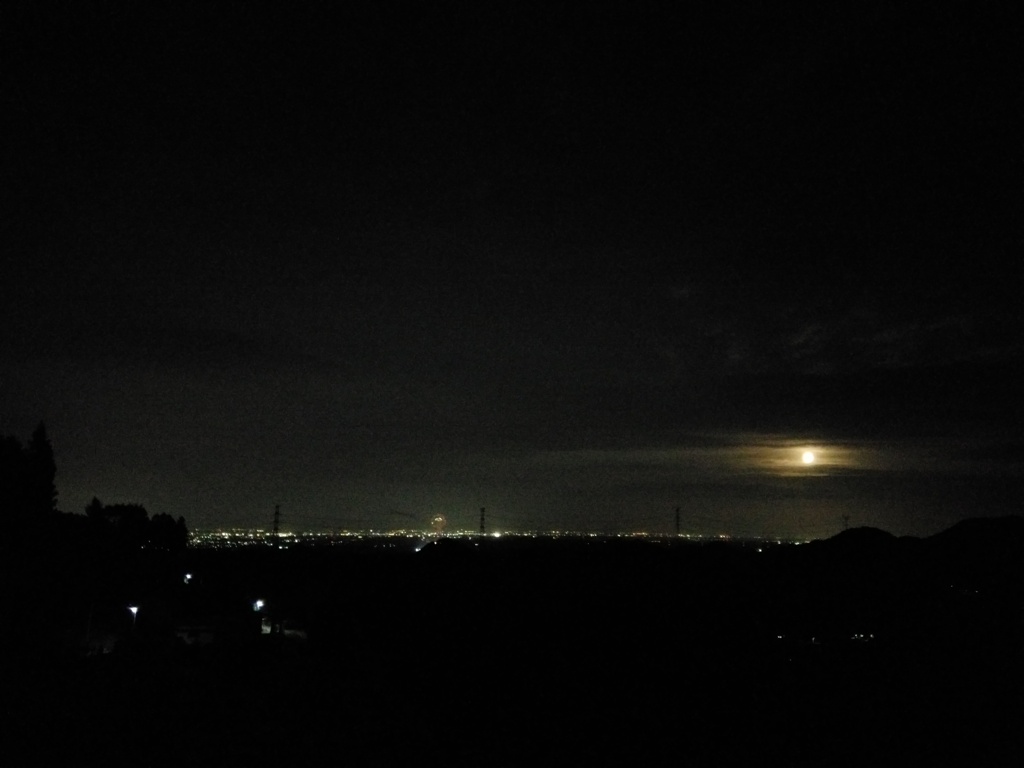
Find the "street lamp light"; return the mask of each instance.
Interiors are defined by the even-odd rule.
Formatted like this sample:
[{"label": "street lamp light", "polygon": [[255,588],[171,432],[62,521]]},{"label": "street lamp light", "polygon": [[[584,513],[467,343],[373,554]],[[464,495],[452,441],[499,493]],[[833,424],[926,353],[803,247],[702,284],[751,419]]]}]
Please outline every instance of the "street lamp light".
[{"label": "street lamp light", "polygon": [[133,619],[133,630],[136,623],[139,607],[134,605],[129,605],[128,610],[132,613]]}]

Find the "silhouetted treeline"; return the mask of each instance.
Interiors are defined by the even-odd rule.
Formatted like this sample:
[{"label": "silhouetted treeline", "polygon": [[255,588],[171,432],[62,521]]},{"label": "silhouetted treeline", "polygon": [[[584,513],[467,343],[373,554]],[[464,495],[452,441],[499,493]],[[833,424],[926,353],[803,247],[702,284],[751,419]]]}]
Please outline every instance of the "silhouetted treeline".
[{"label": "silhouetted treeline", "polygon": [[175,520],[167,514],[156,514],[151,518],[143,507],[137,504],[117,504],[104,506],[96,497],[86,508],[86,516],[61,513],[57,510],[56,467],[53,450],[42,421],[24,446],[14,435],[0,435],[0,516],[9,535],[4,538],[5,545],[15,548],[21,546],[24,536],[43,536],[51,543],[83,544],[88,541],[128,549],[146,547],[175,551],[184,549],[188,542],[188,530],[183,516]]},{"label": "silhouetted treeline", "polygon": [[95,496],[86,508],[86,515],[94,529],[109,536],[119,544],[128,547],[150,547],[175,551],[187,547],[189,534],[184,518],[180,516],[176,521],[168,514],[157,514],[150,518],[142,504],[121,504],[105,505]]},{"label": "silhouetted treeline", "polygon": [[45,516],[55,514],[57,495],[55,484],[56,467],[52,447],[46,433],[45,426],[40,422],[25,447],[14,435],[0,435],[0,509],[7,527],[17,530],[29,527]]}]

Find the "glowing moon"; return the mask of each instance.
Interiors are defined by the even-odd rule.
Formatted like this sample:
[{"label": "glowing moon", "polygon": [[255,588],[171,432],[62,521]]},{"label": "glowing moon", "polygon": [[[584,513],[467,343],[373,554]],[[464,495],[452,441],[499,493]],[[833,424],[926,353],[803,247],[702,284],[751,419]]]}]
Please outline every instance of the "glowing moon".
[{"label": "glowing moon", "polygon": [[813,452],[809,451],[805,451],[802,455],[802,460],[804,464],[812,464],[815,460],[815,456]]}]

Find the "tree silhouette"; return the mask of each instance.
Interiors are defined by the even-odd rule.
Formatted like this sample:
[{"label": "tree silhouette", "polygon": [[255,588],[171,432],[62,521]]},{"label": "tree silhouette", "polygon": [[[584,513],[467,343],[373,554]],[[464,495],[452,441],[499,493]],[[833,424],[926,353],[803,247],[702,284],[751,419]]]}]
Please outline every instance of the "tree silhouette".
[{"label": "tree silhouette", "polygon": [[137,548],[147,544],[149,537],[149,522],[148,513],[142,505],[136,504],[115,504],[104,507],[104,517],[113,524],[113,531],[117,544],[129,548]]},{"label": "tree silhouette", "polygon": [[163,513],[157,514],[150,518],[144,507],[138,504],[116,504],[104,506],[98,498],[94,497],[85,509],[86,515],[101,532],[103,536],[110,536],[117,546],[132,549],[143,547],[177,551],[187,547],[189,535],[184,518],[180,516],[176,522],[171,515]]},{"label": "tree silhouette", "polygon": [[57,493],[55,484],[56,466],[52,447],[44,426],[41,421],[33,433],[26,449],[27,466],[26,489],[29,507],[33,511],[52,513],[56,511]]},{"label": "tree silhouette", "polygon": [[95,495],[87,507],[85,509],[87,517],[91,520],[100,521],[104,520],[103,512],[105,511],[102,503]]},{"label": "tree silhouette", "polygon": [[49,535],[71,540],[88,535],[124,548],[151,547],[174,551],[186,548],[189,536],[184,518],[173,519],[169,514],[158,514],[151,519],[144,507],[138,504],[123,504],[105,505],[95,496],[85,508],[87,523],[78,515],[60,515],[57,510],[56,467],[53,450],[44,425],[41,421],[25,446],[14,436],[0,435],[0,512],[9,530],[20,535],[45,529]]},{"label": "tree silhouette", "polygon": [[25,513],[25,485],[24,481],[26,461],[23,449],[19,441],[13,436],[2,435],[0,439],[0,509],[9,516],[9,520],[13,522],[14,518],[19,517]]},{"label": "tree silhouette", "polygon": [[186,548],[188,541],[188,533],[183,516],[179,518],[177,522],[168,514],[157,514],[150,519],[148,542],[151,547],[174,551]]},{"label": "tree silhouette", "polygon": [[0,508],[7,517],[6,522],[15,528],[30,527],[53,515],[56,511],[57,492],[54,484],[56,469],[52,448],[43,423],[39,423],[25,448],[15,436],[0,436]]}]

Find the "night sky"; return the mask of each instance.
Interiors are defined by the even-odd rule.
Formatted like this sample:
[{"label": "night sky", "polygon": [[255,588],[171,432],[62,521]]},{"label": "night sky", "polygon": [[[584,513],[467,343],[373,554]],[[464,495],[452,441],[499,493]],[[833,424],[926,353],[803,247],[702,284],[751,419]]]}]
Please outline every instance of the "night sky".
[{"label": "night sky", "polygon": [[827,3],[810,15],[763,4],[686,3],[648,15],[635,4],[552,4],[542,12],[507,4],[294,4],[80,2],[62,8],[17,1],[0,8],[0,432],[25,440],[43,419],[55,448],[60,509],[81,513],[92,496],[185,517],[191,528],[269,526],[278,502],[287,529],[423,528],[440,512],[453,528],[474,529],[482,505],[492,530],[672,531],[678,505],[684,533],[820,537],[857,524],[927,536],[966,516],[1020,513],[1024,487],[1024,194],[1024,33],[1005,4],[940,4],[926,14],[891,3]]}]

